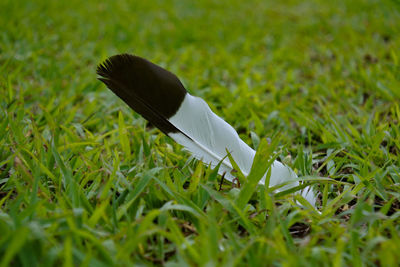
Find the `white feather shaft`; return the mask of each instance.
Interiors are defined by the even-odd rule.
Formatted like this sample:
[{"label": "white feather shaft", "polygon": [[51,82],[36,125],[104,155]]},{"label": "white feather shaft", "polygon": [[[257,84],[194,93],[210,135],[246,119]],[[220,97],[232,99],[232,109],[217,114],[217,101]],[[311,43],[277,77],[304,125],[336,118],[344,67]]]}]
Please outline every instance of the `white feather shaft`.
[{"label": "white feather shaft", "polygon": [[[255,154],[254,150],[241,140],[234,128],[214,113],[211,110],[205,101],[200,98],[186,94],[185,98],[176,114],[168,120],[184,134],[178,133],[173,133],[169,134],[175,141],[182,145],[188,150],[197,158],[208,164],[215,166],[223,159],[219,172],[221,174],[225,173],[225,178],[232,181],[234,177],[231,173],[233,169],[229,159],[226,157],[228,149],[241,171],[246,176],[249,174]],[[271,167],[270,186],[274,186],[289,180],[297,179],[297,175],[288,167],[276,160]],[[315,204],[313,193],[305,190],[303,195],[311,204]],[[298,185],[298,182],[294,182],[280,189],[286,189]],[[265,176],[260,180],[260,184],[265,184]]]}]

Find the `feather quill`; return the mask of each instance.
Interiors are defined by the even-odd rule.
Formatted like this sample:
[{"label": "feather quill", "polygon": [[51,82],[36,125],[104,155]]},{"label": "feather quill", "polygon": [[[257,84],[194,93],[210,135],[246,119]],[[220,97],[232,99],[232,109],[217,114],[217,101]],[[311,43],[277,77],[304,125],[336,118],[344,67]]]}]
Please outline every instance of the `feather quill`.
[{"label": "feather quill", "polygon": [[[191,152],[193,156],[207,164],[214,166],[221,162],[218,174],[225,174],[225,178],[231,181],[235,178],[232,173],[233,168],[226,156],[228,150],[245,177],[249,174],[255,154],[254,150],[241,140],[234,128],[214,113],[203,99],[190,95],[175,75],[168,71],[140,57],[127,54],[122,54],[111,57],[98,66],[97,73],[103,83],[133,109],[171,138]],[[298,178],[296,174],[288,167],[276,160],[271,167],[270,187]],[[307,188],[300,193],[314,206],[315,204],[315,194]],[[294,182],[282,188],[286,189],[298,185],[298,182]],[[265,176],[259,183],[265,184]]]}]

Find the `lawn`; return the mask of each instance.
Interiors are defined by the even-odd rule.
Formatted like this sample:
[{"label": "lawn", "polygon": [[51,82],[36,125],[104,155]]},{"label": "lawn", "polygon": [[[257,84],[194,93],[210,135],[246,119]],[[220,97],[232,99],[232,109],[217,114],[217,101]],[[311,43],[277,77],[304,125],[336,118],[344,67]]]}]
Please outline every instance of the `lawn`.
[{"label": "lawn", "polygon": [[[120,266],[143,265],[188,266],[396,266],[400,261],[400,2],[395,0],[311,1],[212,0],[192,1],[44,1],[0,0],[0,266]],[[221,178],[216,170],[197,161],[172,140],[150,125],[97,80],[96,66],[110,55],[127,52],[146,58],[177,74],[190,93],[206,100],[214,112],[231,124],[245,142],[262,153],[272,149],[265,140],[272,140],[274,155],[293,168],[305,184],[311,184],[318,193],[317,211],[289,192],[276,194],[262,186],[254,187],[245,182],[239,187],[224,181],[220,189]],[[243,187],[250,188],[251,195],[245,201],[239,197]]]}]

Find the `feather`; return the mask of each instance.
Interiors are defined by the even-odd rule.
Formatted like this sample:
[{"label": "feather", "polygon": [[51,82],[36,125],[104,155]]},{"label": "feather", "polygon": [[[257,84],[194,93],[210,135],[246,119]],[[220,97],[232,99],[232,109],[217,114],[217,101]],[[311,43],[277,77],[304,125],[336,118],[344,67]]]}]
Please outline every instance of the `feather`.
[{"label": "feather", "polygon": [[[190,95],[176,76],[170,72],[140,57],[127,54],[122,54],[111,57],[98,66],[97,73],[103,83],[133,109],[171,138],[193,154],[193,156],[207,164],[214,166],[221,162],[218,174],[225,174],[225,178],[231,181],[235,178],[232,174],[233,168],[226,156],[228,150],[245,177],[249,174],[255,154],[254,150],[241,140],[234,128],[214,113],[203,99]],[[276,160],[271,167],[270,187],[297,178],[296,174],[288,167]],[[302,194],[311,204],[315,205],[315,197],[312,191],[306,188]],[[294,182],[282,188],[286,189],[298,185],[298,182]],[[265,184],[265,176],[259,183]]]}]

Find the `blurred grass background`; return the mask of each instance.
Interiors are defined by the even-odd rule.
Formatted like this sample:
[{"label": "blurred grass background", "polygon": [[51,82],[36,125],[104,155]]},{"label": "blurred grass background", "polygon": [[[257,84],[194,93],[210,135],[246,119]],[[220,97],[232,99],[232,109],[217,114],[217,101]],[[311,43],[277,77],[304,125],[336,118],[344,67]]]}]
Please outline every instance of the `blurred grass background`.
[{"label": "blurred grass background", "polygon": [[[400,4],[396,1],[359,0],[355,1],[231,1],[39,1],[1,0],[0,8],[0,266],[78,265],[98,266],[142,264],[149,265],[244,265],[393,266],[399,263],[400,107]],[[146,123],[96,80],[95,66],[110,55],[123,52],[132,53],[146,58],[176,73],[190,92],[205,99],[214,111],[237,129],[243,139],[255,149],[265,137],[280,136],[280,143],[276,150],[280,159],[294,168],[299,175],[329,177],[338,182],[323,181],[314,186],[320,197],[318,206],[322,213],[296,207],[290,195],[278,197],[259,187],[244,210],[236,208],[237,189],[227,184],[219,191],[219,178],[214,171],[203,166],[157,130],[146,128]]]}]

